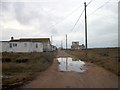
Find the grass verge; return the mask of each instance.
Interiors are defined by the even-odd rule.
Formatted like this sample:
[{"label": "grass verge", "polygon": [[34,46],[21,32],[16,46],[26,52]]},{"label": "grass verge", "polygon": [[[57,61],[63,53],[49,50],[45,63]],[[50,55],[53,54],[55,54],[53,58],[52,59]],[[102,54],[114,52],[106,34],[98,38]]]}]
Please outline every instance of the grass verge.
[{"label": "grass verge", "polygon": [[120,58],[118,54],[119,53],[118,48],[98,48],[94,49],[88,49],[87,52],[87,57],[86,55],[86,51],[84,50],[68,50],[66,51],[67,53],[72,55],[76,57],[77,58],[81,59],[81,60],[96,64],[97,65],[102,67],[114,73],[119,76],[120,76],[120,66],[119,68],[120,64]]},{"label": "grass verge", "polygon": [[37,74],[37,72],[40,72],[45,70],[52,64],[54,57],[54,52],[46,52],[38,53],[34,52],[36,53],[2,53],[2,84],[3,88],[7,88],[12,86],[16,86],[22,84],[23,84],[28,81],[33,79]]}]

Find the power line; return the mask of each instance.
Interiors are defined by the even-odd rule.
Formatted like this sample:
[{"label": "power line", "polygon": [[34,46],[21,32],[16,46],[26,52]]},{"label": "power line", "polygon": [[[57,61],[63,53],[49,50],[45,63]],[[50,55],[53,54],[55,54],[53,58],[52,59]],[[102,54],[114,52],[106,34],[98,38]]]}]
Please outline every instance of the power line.
[{"label": "power line", "polygon": [[62,21],[58,22],[54,25],[50,26],[49,28],[51,28],[55,27],[56,24],[57,25],[63,22],[69,17],[73,14],[75,13],[73,12],[76,12],[79,8],[83,6],[84,5],[80,5],[80,6],[76,8],[65,17]]},{"label": "power line", "polygon": [[76,13],[76,9],[77,10],[82,6],[84,5],[82,5],[80,6],[75,9],[70,13],[65,17],[67,18],[65,18],[60,22],[58,24],[62,22],[72,15],[72,13],[73,15],[75,11]]},{"label": "power line", "polygon": [[[99,9],[103,7],[105,4],[109,3],[110,0],[109,0],[106,2],[98,8],[95,10],[95,12]],[[92,0],[86,5],[88,6],[93,0]],[[84,20],[84,18],[80,24],[80,26],[83,22]],[[74,25],[74,26],[75,28],[75,26],[77,23]],[[80,20],[76,21],[78,22]],[[89,15],[88,14],[88,16],[89,16]],[[72,31],[73,31],[73,30],[72,29]],[[74,28],[73,28],[73,29],[74,29]]]},{"label": "power line", "polygon": [[[64,21],[73,14],[74,14],[75,11],[76,13],[76,9],[77,11],[80,7],[84,6],[82,5],[76,8],[70,13],[65,17],[67,18],[65,18],[61,21],[57,23],[56,24],[51,26],[50,28],[56,27],[54,26],[57,25],[63,22]],[[76,25],[80,19],[84,11],[85,10],[83,10],[75,24],[72,29],[71,32],[73,31]],[[92,0],[86,5],[88,6],[93,0]]]},{"label": "power line", "polygon": [[81,22],[77,28],[76,30],[78,30],[81,26],[83,23],[85,19],[84,19],[82,20],[81,21]]},{"label": "power line", "polygon": [[103,4],[95,10],[90,14],[88,16],[92,15],[93,14],[103,7],[112,0],[109,0]]},{"label": "power line", "polygon": [[[81,13],[76,22],[71,30],[71,32],[72,32],[79,21],[83,14],[85,10],[85,8]],[[67,47],[67,33],[66,35],[66,49]],[[92,0],[87,4],[89,5],[93,0]],[[83,23],[82,21],[81,25]],[[69,33],[70,33],[70,32],[69,31]]]},{"label": "power line", "polygon": [[84,10],[83,10],[76,22],[71,30],[71,33],[73,31],[76,25],[80,19],[84,12]]},{"label": "power line", "polygon": [[[71,33],[74,29],[76,25],[80,19],[83,14],[84,10],[83,10],[76,22],[71,31]],[[94,0],[92,0],[85,6],[87,6]],[[82,24],[82,23],[81,22],[81,24]]]},{"label": "power line", "polygon": [[87,6],[94,0],[92,0],[85,6]]}]

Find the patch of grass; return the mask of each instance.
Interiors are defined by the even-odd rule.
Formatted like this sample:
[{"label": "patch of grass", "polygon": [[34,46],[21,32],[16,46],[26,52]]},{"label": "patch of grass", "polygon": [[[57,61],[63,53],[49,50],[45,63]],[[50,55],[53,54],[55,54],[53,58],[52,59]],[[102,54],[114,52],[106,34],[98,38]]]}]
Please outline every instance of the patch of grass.
[{"label": "patch of grass", "polygon": [[119,62],[118,51],[119,53],[118,48],[97,48],[95,49],[88,49],[87,52],[87,57],[85,54],[85,50],[77,50],[71,51],[73,50],[65,51],[68,53],[76,57],[85,61],[93,63],[106,69],[114,73],[115,73],[115,74],[120,76],[120,67],[117,67],[120,65],[120,61],[119,63],[118,60]]},{"label": "patch of grass", "polygon": [[54,52],[45,52],[41,53],[3,53],[2,56],[2,72],[3,76],[8,75],[12,76],[14,77],[7,79],[9,78],[3,78],[2,83],[3,83],[3,87],[7,85],[8,86],[18,82],[22,82],[21,81],[23,82],[29,80],[32,76],[38,72],[44,71],[45,70],[52,64],[54,57]]},{"label": "patch of grass", "polygon": [[11,62],[11,59],[9,58],[2,58],[2,62]]}]

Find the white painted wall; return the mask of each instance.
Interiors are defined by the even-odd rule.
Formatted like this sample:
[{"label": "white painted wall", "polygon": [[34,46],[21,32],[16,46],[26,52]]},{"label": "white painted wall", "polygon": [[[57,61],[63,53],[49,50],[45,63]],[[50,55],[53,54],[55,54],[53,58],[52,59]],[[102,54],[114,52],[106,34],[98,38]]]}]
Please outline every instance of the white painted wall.
[{"label": "white painted wall", "polygon": [[52,47],[49,43],[47,44],[48,50],[48,51],[52,51]]},{"label": "white painted wall", "polygon": [[0,52],[2,52],[2,42],[0,42]]},{"label": "white painted wall", "polygon": [[[11,42],[8,44],[12,44],[12,48],[9,48],[9,52],[29,52],[29,48],[30,42]],[[14,44],[17,44],[17,46],[14,46]]]},{"label": "white painted wall", "polygon": [[[43,52],[43,44],[39,42],[9,42],[5,43],[7,42],[2,42],[2,46],[1,46],[2,48],[2,52],[6,52],[4,51],[11,52]],[[10,47],[10,43],[11,45],[13,47]],[[37,43],[37,48],[36,46]]]},{"label": "white painted wall", "polygon": [[1,43],[0,47],[2,47],[2,52],[8,52],[9,48],[9,42],[1,42],[2,44]]},{"label": "white painted wall", "polygon": [[51,46],[49,42],[43,42],[43,51],[51,51]]},{"label": "white painted wall", "polygon": [[2,42],[0,42],[0,52],[2,52]]},{"label": "white painted wall", "polygon": [[32,47],[31,45],[32,50],[30,51],[35,52],[43,52],[43,44],[39,42],[31,42]]}]

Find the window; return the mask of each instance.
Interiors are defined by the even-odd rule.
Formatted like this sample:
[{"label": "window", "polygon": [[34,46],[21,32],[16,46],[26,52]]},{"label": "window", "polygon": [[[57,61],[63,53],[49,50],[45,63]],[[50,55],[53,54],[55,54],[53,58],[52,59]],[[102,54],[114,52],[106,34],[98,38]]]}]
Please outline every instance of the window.
[{"label": "window", "polygon": [[13,43],[13,47],[17,47],[17,44],[15,43]]},{"label": "window", "polygon": [[14,46],[17,47],[17,44],[15,42]]},{"label": "window", "polygon": [[12,48],[12,43],[10,43],[10,48]]},{"label": "window", "polygon": [[24,47],[27,47],[27,43],[24,43]]},{"label": "window", "polygon": [[38,44],[36,44],[36,48],[38,48]]}]

